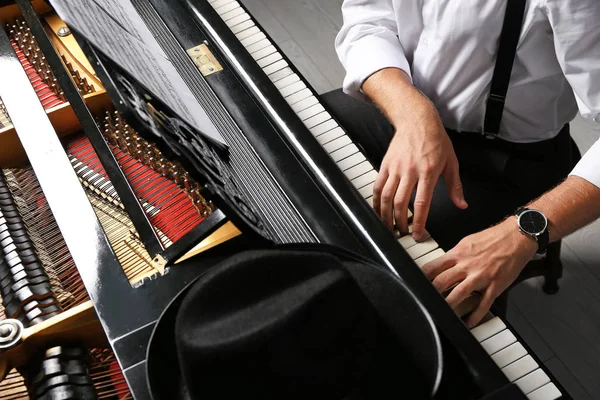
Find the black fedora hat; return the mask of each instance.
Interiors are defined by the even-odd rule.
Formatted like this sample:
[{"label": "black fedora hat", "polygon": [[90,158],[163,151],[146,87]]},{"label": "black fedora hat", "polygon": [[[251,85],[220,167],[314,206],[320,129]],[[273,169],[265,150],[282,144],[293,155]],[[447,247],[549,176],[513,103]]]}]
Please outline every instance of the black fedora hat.
[{"label": "black fedora hat", "polygon": [[428,313],[401,280],[368,259],[337,247],[325,245],[302,244],[279,246],[270,249],[249,251],[232,256],[206,272],[185,288],[164,311],[155,327],[148,347],[146,371],[149,390],[154,400],[195,399],[232,399],[236,398],[357,400],[385,398],[427,399],[435,395],[442,378],[442,350],[438,334]]}]

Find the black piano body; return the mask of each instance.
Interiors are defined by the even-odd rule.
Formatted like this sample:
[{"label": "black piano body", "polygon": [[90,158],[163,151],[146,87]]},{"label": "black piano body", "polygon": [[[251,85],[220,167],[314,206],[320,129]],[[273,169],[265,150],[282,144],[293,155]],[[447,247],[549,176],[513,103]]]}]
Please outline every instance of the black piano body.
[{"label": "black piano body", "polygon": [[[177,158],[198,181],[207,182],[207,190],[227,217],[233,218],[244,235],[169,268],[168,273],[133,288],[126,278],[97,226],[88,232],[96,241],[87,249],[95,252],[95,260],[80,268],[80,273],[133,395],[139,399],[149,398],[145,369],[147,345],[157,319],[176,294],[197,276],[232,253],[269,243],[320,242],[343,247],[367,256],[399,276],[413,291],[431,315],[438,330],[444,351],[444,373],[437,399],[526,399],[525,395],[509,381],[400,245],[396,237],[386,228],[294,111],[207,0],[131,0],[133,4],[202,106],[213,120],[231,147],[227,153],[213,150],[158,99],[151,99],[158,112],[152,115],[140,105],[148,101],[144,88],[109,60],[81,35],[75,37],[91,62],[117,109],[139,133],[156,142],[163,151]],[[207,47],[223,68],[220,72],[204,76],[185,51],[203,44]],[[35,34],[35,14],[25,0],[17,0]],[[84,129],[94,123],[84,109],[78,109],[72,102]],[[43,164],[44,158],[23,143],[28,155]],[[47,55],[54,51],[42,38],[39,45]],[[51,66],[58,70],[62,67],[47,56]],[[48,180],[47,185],[55,184],[52,177],[39,177]],[[179,141],[190,141],[188,147],[178,145]],[[56,166],[54,172],[60,175],[60,167]],[[190,149],[195,149],[196,154],[189,156]],[[290,68],[299,75],[298,71],[288,62]],[[221,171],[210,171],[217,166]]]}]

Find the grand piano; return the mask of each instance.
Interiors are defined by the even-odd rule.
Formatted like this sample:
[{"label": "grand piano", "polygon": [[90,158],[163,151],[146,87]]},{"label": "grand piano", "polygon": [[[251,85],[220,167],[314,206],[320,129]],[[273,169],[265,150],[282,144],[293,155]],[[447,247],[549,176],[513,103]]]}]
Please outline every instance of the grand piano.
[{"label": "grand piano", "polygon": [[[0,323],[0,358],[4,373],[0,398],[150,398],[146,375],[147,348],[153,329],[163,310],[185,285],[221,260],[236,252],[276,243],[326,243],[346,248],[368,257],[405,282],[432,317],[443,349],[443,374],[435,398],[555,400],[571,398],[504,318],[490,313],[480,325],[469,330],[461,319],[469,310],[467,303],[462,314],[452,310],[419,269],[423,264],[444,254],[432,236],[420,242],[387,230],[370,207],[377,170],[322,103],[316,93],[245,8],[237,0],[180,0],[82,1],[78,23],[66,24],[59,15],[73,10],[57,10],[43,0],[0,1],[0,101],[0,230],[3,319]],[[90,36],[89,27],[118,21],[114,6],[121,12],[133,10],[155,42],[152,47],[168,60],[194,107],[200,107],[228,147],[215,143],[173,104],[119,62]]]}]

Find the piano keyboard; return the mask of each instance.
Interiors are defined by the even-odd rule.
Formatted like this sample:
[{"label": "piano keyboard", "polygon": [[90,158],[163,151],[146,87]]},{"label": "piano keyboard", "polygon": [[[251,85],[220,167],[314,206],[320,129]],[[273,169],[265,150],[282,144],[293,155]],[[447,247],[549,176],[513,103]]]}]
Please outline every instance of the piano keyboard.
[{"label": "piano keyboard", "polygon": [[[271,41],[241,5],[235,0],[207,0],[277,88],[286,101],[365,200],[372,206],[373,188],[377,173],[373,166],[345,132],[325,109],[313,92],[294,71]],[[487,352],[510,380],[516,384],[527,396],[530,400],[552,400],[562,397],[560,392],[499,317],[493,317],[471,331]],[[400,238],[399,242],[420,267],[445,253],[428,234],[423,241],[416,242],[408,235]],[[463,309],[465,314],[474,309]],[[413,215],[409,212],[409,218]]]},{"label": "piano keyboard", "polygon": [[373,187],[377,174],[373,166],[366,158],[345,132],[325,109],[313,92],[290,67],[281,54],[236,0],[209,0],[212,6],[240,41],[278,89],[287,102],[304,123],[321,145],[328,153],[365,200],[372,204]]}]

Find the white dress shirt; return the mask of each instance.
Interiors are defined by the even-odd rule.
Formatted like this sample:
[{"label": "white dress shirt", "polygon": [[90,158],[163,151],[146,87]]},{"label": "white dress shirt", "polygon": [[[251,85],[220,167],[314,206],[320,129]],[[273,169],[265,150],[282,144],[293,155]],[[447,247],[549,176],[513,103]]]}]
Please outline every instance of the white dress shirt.
[{"label": "white dress shirt", "polygon": [[[372,74],[384,68],[393,67],[404,70],[416,86],[436,105],[445,127],[464,132],[482,132],[486,104],[495,63],[499,37],[505,15],[506,1],[495,0],[345,0],[342,7],[344,24],[336,39],[336,51],[347,72],[344,82],[344,92],[361,98],[361,84]],[[581,111],[583,117],[600,121],[600,0],[527,0],[525,17],[512,74],[499,137],[514,142],[531,142],[552,138]],[[587,153],[572,173],[582,177],[600,187],[600,141]]]}]

